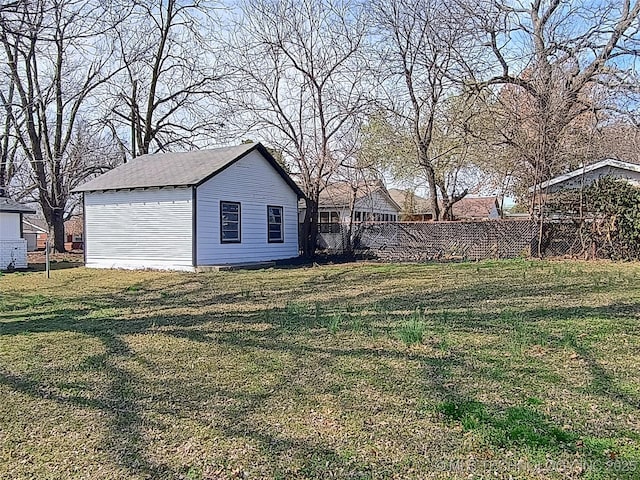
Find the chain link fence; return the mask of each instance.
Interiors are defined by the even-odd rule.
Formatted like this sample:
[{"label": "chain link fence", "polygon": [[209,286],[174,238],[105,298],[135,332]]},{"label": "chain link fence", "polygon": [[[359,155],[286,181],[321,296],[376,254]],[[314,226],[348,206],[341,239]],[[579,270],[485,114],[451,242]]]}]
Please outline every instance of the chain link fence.
[{"label": "chain link fence", "polygon": [[321,229],[318,240],[318,250],[330,254],[352,254],[360,258],[368,258],[389,261],[404,261],[473,260],[543,256],[543,257],[610,258],[609,250],[586,234],[585,226],[570,221],[546,223],[540,235],[539,223],[534,221],[514,220],[497,220],[470,222],[399,222],[354,224],[350,231],[347,225],[333,224],[331,228]]},{"label": "chain link fence", "polygon": [[354,225],[350,233],[347,225],[342,225],[338,231],[320,233],[318,247],[328,253],[342,254],[348,252],[350,244],[352,253],[361,257],[392,261],[419,261],[463,259],[468,260],[476,260],[490,258],[512,258],[531,255],[534,242],[537,237],[537,227],[534,221],[503,221],[457,222],[415,222],[363,223]]}]

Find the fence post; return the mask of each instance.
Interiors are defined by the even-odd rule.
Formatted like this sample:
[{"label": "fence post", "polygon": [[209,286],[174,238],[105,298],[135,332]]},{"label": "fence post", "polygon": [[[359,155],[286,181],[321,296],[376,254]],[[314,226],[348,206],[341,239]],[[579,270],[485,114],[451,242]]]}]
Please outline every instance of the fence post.
[{"label": "fence post", "polygon": [[46,240],[45,247],[45,262],[46,276],[48,280],[50,277],[50,241],[48,235]]}]

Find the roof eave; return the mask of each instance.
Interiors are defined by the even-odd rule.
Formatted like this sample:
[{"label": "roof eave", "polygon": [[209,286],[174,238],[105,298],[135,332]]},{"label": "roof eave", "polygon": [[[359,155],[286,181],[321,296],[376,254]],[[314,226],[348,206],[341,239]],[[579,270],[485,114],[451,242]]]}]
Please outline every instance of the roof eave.
[{"label": "roof eave", "polygon": [[27,220],[23,220],[23,222],[33,229],[35,232],[33,233],[47,233],[49,232],[45,229]]},{"label": "roof eave", "polygon": [[557,176],[538,185],[535,185],[528,188],[529,193],[534,193],[536,189],[541,190],[554,185],[561,183],[570,179],[593,171],[607,166],[624,169],[640,173],[640,165],[635,164],[614,159],[605,159],[577,169],[562,175]]},{"label": "roof eave", "polygon": [[135,190],[139,189],[144,190],[155,188],[161,189],[166,188],[188,188],[198,185],[195,183],[188,183],[190,184],[166,185],[158,185],[138,186],[122,187],[102,188],[98,188],[84,189],[81,187],[71,190],[71,193],[90,193],[101,192],[114,191]]},{"label": "roof eave", "polygon": [[307,197],[304,193],[271,154],[261,143],[256,143],[250,148],[248,148],[231,161],[228,162],[223,166],[196,182],[176,185],[160,185],[105,187],[91,187],[91,181],[84,184],[71,190],[71,193],[90,193],[112,191],[137,189],[160,188],[173,188],[186,187],[184,188],[198,187],[228,168],[253,151],[258,150],[262,155],[272,166],[289,186],[296,194],[298,199],[303,199]]},{"label": "roof eave", "polygon": [[0,209],[0,213],[11,213],[30,214],[35,214],[36,212],[35,210],[27,209]]}]

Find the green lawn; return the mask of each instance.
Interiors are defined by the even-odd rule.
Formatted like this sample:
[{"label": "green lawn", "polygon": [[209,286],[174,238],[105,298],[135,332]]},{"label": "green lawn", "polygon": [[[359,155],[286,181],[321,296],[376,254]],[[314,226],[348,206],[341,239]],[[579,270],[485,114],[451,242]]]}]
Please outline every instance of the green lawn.
[{"label": "green lawn", "polygon": [[199,274],[109,271],[74,268],[55,270],[48,281],[42,272],[6,274],[0,277],[0,478],[191,478],[510,478],[640,478],[640,264],[524,261],[500,261],[437,265],[360,264]]}]

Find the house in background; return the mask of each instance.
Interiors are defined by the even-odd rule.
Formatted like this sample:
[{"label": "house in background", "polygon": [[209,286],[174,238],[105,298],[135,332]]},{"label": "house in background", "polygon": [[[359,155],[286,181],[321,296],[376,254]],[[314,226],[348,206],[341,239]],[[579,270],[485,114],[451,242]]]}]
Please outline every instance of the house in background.
[{"label": "house in background", "polygon": [[85,227],[84,231],[85,263],[89,268],[161,269],[195,271],[211,266],[265,262],[298,256],[298,201],[304,194],[263,145],[257,142],[238,146],[190,152],[143,155],[104,174],[75,189],[74,192],[83,193]]},{"label": "house in background", "polygon": [[[452,213],[454,221],[477,221],[492,220],[501,218],[500,205],[497,197],[467,196],[457,202],[452,207]],[[415,221],[420,222],[433,220],[433,212],[429,200],[416,194],[410,190],[390,189],[389,192],[396,202],[403,208],[400,217],[401,221]]]},{"label": "house in background", "polygon": [[0,188],[0,270],[6,270],[27,268],[27,240],[23,238],[23,215],[35,213],[35,210],[31,208],[14,201],[6,196],[4,189]]},{"label": "house in background", "polygon": [[42,218],[36,215],[25,215],[23,218],[23,233],[24,237],[27,241],[27,250],[28,252],[45,249],[46,241],[48,235],[48,227],[46,221]]},{"label": "house in background", "polygon": [[[528,189],[532,196],[534,215],[539,218],[542,214],[548,220],[561,222],[568,220],[581,218],[585,212],[580,205],[582,202],[569,193],[587,188],[600,179],[607,177],[626,182],[635,187],[640,187],[640,164],[631,163],[614,159],[604,159],[592,164],[586,165],[567,173],[552,178]],[[566,196],[562,192],[568,192]]]},{"label": "house in background", "polygon": [[421,222],[433,220],[433,212],[430,203],[427,199],[416,194],[411,190],[403,190],[394,188],[389,190],[389,194],[400,207],[401,211],[399,218],[402,221],[414,221]]},{"label": "house in background", "polygon": [[84,226],[84,219],[82,214],[72,215],[64,224],[65,234],[65,248],[67,251],[74,250],[83,250],[84,246],[83,236]]},{"label": "house in background", "polygon": [[623,161],[612,159],[605,159],[589,165],[587,165],[562,175],[557,176],[536,186],[529,187],[529,193],[543,192],[545,193],[555,193],[561,190],[570,189],[578,189],[586,187],[590,185],[598,179],[608,176],[624,180],[636,186],[640,186],[640,165]]},{"label": "house in background", "polygon": [[[339,231],[339,226],[351,223],[372,222],[393,222],[399,220],[400,207],[392,198],[382,182],[376,181],[369,183],[361,183],[355,187],[345,182],[338,182],[328,185],[320,195],[318,210],[319,214],[319,232],[324,233],[335,233]],[[305,208],[301,207],[299,222],[304,222]]]},{"label": "house in background", "polygon": [[500,205],[497,197],[479,197],[467,196],[457,202],[452,207],[452,211],[454,220],[459,221],[473,221],[496,220],[501,218]]},{"label": "house in background", "polygon": [[[45,250],[49,231],[48,226],[45,219],[37,215],[26,215],[24,218],[24,237],[27,241],[28,247],[28,251]],[[65,221],[64,227],[65,229],[65,250],[69,251],[78,250],[83,250],[84,246],[83,239],[83,215],[73,215],[69,220]]]}]

